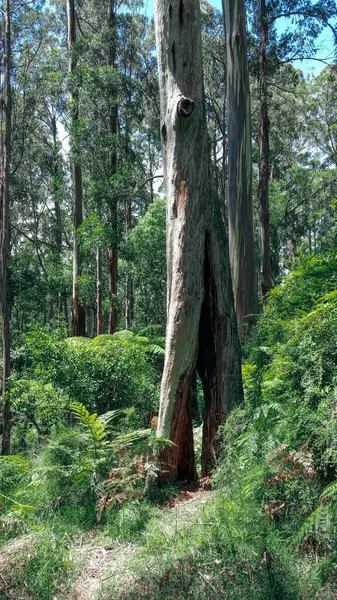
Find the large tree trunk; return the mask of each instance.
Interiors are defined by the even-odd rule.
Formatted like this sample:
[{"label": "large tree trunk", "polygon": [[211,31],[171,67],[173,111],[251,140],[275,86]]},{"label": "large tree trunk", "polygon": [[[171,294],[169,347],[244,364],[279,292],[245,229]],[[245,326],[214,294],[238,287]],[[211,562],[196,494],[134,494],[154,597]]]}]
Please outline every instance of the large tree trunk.
[{"label": "large tree trunk", "polygon": [[[10,0],[6,0],[5,11],[5,22],[4,89],[5,133],[3,144],[3,134],[1,126],[1,151],[2,155],[1,164],[0,201],[0,306],[2,317],[2,394],[5,394],[7,390],[7,381],[10,375],[10,324],[8,300],[8,282],[7,277],[10,248],[9,231],[9,194],[10,174],[11,152],[11,126],[12,104],[12,96],[10,76],[11,70],[11,17]],[[5,395],[3,407],[2,450],[3,455],[8,454],[10,450],[11,409],[9,397]]]},{"label": "large tree trunk", "polygon": [[245,5],[244,0],[223,0],[225,22],[227,65],[228,156],[228,217],[229,253],[237,319],[241,338],[245,338],[246,329],[245,325],[255,323],[258,306],[257,275],[254,233],[252,175],[251,117],[250,88],[248,70]]},{"label": "large tree trunk", "polygon": [[268,106],[268,88],[266,76],[267,58],[268,28],[268,23],[266,5],[265,0],[260,0],[260,55],[259,59],[260,67],[260,115],[259,138],[260,161],[259,162],[259,184],[258,191],[260,211],[261,236],[262,248],[262,282],[261,282],[263,302],[265,305],[266,297],[271,288],[271,267],[270,244],[270,230],[269,197],[270,163],[269,148],[269,129]]},{"label": "large tree trunk", "polygon": [[[73,213],[73,229],[74,233],[73,238],[73,283],[72,306],[72,336],[85,336],[85,312],[84,307],[80,304],[78,296],[78,280],[81,270],[79,246],[77,240],[77,231],[83,221],[83,199],[82,170],[75,157],[72,167],[72,180],[74,208]],[[75,70],[77,65],[73,53],[72,55],[73,46],[76,42],[76,23],[75,0],[67,0],[68,32],[69,68],[69,73],[72,74]],[[78,95],[73,93],[71,99],[71,117],[73,132],[75,131],[77,122],[79,117],[78,110]]]},{"label": "large tree trunk", "polygon": [[196,365],[203,384],[205,403],[202,461],[203,476],[208,473],[213,465],[218,446],[217,435],[218,426],[224,422],[231,406],[242,399],[240,353],[225,230],[222,219],[220,201],[212,183],[212,168],[210,160],[205,115],[201,49],[200,0],[155,0],[155,22],[158,58],[161,105],[161,125],[167,204],[168,315],[166,356],[162,381],[159,418],[157,436],[171,439],[174,445],[164,451],[162,458],[166,465],[165,479],[194,479],[196,475],[194,460],[192,423],[189,397],[191,377]]},{"label": "large tree trunk", "polygon": [[[118,267],[118,209],[116,197],[109,207],[109,214],[111,233],[111,242],[108,254],[109,278],[110,310],[108,324],[108,333],[112,335],[117,329],[118,318],[117,303],[117,289]],[[118,131],[118,106],[112,105],[110,112],[110,134],[115,137],[112,142],[112,149],[110,159],[110,173],[112,177],[117,173],[117,162],[116,139]],[[116,18],[117,4],[116,0],[110,0],[109,17],[109,27],[112,37],[110,45],[109,58],[109,66],[114,69],[116,62]]]}]

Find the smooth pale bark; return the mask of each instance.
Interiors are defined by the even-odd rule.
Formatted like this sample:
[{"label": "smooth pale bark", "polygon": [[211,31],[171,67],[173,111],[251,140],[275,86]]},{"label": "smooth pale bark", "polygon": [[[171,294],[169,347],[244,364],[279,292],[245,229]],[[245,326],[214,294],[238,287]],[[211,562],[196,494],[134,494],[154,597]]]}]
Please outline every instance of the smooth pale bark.
[{"label": "smooth pale bark", "polygon": [[246,332],[245,324],[255,324],[258,308],[258,292],[253,213],[252,164],[251,120],[250,86],[248,70],[245,5],[244,0],[223,0],[225,22],[227,66],[228,172],[228,218],[229,252],[236,313],[239,326],[240,336],[244,340]]},{"label": "smooth pale bark", "polygon": [[[53,179],[52,187],[54,200],[54,206],[55,222],[53,234],[55,247],[54,252],[55,263],[60,266],[62,258],[62,245],[63,241],[62,220],[60,202],[62,193],[60,160],[58,139],[57,138],[57,125],[55,116],[53,113],[51,120],[51,125],[53,140],[53,157],[51,166]],[[62,306],[65,295],[59,289],[57,303],[56,312],[57,316],[62,314]]]},{"label": "smooth pale bark", "polygon": [[[108,323],[108,333],[112,335],[117,329],[118,319],[117,304],[116,300],[117,296],[118,260],[118,234],[117,230],[118,222],[118,206],[115,198],[109,207],[109,216],[111,232],[111,241],[108,253],[109,279],[110,309]],[[116,140],[118,129],[118,106],[111,106],[109,122],[109,128],[111,136],[114,136],[113,147],[110,157],[110,173],[112,177],[117,173],[117,163]],[[109,20],[108,24],[112,37],[109,53],[109,66],[114,69],[116,61],[116,43],[115,39],[116,33],[116,18],[117,4],[116,0],[111,0],[109,10]]]},{"label": "smooth pale bark", "polygon": [[259,183],[258,192],[260,212],[261,239],[262,253],[262,279],[261,283],[263,303],[265,304],[267,295],[271,288],[271,264],[270,241],[269,189],[270,171],[269,138],[268,97],[268,87],[266,78],[267,56],[268,30],[268,18],[265,0],[260,0],[260,54],[259,58],[260,74],[260,111],[259,144],[260,157],[259,166]]},{"label": "smooth pale bark", "polygon": [[53,157],[52,166],[53,182],[52,186],[54,199],[55,225],[54,232],[54,242],[56,249],[56,259],[59,264],[61,262],[62,250],[62,221],[60,204],[60,200],[62,192],[60,177],[60,161],[58,144],[57,133],[57,127],[56,118],[53,114],[51,124],[53,140]]},{"label": "smooth pale bark", "polygon": [[[83,197],[82,170],[76,159],[72,165],[72,178],[73,200],[74,205],[73,214],[73,282],[72,305],[72,336],[85,336],[85,312],[84,307],[80,304],[78,296],[78,280],[81,269],[79,248],[77,240],[77,231],[83,221]],[[76,17],[75,4],[74,0],[67,0],[68,36],[69,64],[68,70],[70,75],[74,72],[77,66],[76,61],[72,53],[73,46],[76,42]],[[73,131],[76,129],[76,125],[79,117],[78,110],[78,99],[77,94],[71,94],[71,119]]]},{"label": "smooth pale bark", "polygon": [[96,334],[100,336],[103,332],[102,323],[102,253],[100,248],[97,248],[96,263],[97,272],[96,287]]},{"label": "smooth pale bark", "polygon": [[[11,14],[10,1],[6,0],[4,17],[5,23],[4,74],[4,91],[5,133],[3,139],[2,122],[1,126],[1,150],[2,154],[1,161],[0,204],[0,308],[2,316],[2,395],[7,392],[7,382],[10,375],[10,322],[8,300],[8,263],[10,250],[9,211],[9,195],[11,152],[11,127],[12,105],[12,94],[10,77],[11,67]],[[9,454],[10,450],[11,410],[9,396],[4,397],[2,421],[2,455]]]},{"label": "smooth pale bark", "polygon": [[202,459],[202,473],[207,475],[214,463],[218,448],[217,429],[224,422],[230,408],[242,399],[241,365],[226,235],[222,219],[221,204],[213,185],[205,115],[201,47],[200,0],[155,0],[155,23],[158,60],[161,109],[161,130],[167,203],[167,262],[168,272],[167,299],[168,313],[165,362],[161,388],[160,408],[157,435],[171,439],[175,444],[163,452],[162,459],[165,465],[164,479],[192,479],[196,477],[190,404],[190,383],[195,365],[202,380],[205,400]]}]

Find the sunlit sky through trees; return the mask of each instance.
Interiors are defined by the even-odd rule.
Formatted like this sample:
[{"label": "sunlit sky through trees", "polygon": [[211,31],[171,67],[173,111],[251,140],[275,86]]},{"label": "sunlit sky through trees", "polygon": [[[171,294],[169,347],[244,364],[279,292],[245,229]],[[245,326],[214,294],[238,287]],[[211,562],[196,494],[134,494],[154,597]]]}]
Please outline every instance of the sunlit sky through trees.
[{"label": "sunlit sky through trees", "polygon": [[[325,63],[331,64],[331,63],[335,62],[334,57],[334,53],[333,34],[331,30],[325,29],[318,38],[317,45],[319,49],[315,58],[315,59],[299,61],[300,60],[294,62],[294,66],[301,69],[306,77],[312,74],[316,75],[326,66]],[[153,14],[153,0],[145,0],[144,5],[147,16],[151,17]],[[278,23],[278,28],[281,33],[289,27],[291,27],[291,23],[286,19],[280,19]],[[209,0],[210,3],[218,9],[222,11],[222,0]]]}]

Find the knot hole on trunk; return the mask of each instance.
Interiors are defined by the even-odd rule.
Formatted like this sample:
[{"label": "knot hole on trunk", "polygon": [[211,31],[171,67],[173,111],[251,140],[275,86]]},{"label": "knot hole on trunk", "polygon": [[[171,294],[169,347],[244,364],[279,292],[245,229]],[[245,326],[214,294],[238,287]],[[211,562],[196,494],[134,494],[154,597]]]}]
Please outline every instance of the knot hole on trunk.
[{"label": "knot hole on trunk", "polygon": [[241,37],[239,32],[237,31],[233,36],[233,40],[234,44],[239,45],[241,41]]},{"label": "knot hole on trunk", "polygon": [[186,118],[190,116],[193,113],[194,109],[194,102],[192,99],[188,98],[181,98],[178,103],[177,107],[177,111],[178,117],[182,118]]},{"label": "knot hole on trunk", "polygon": [[162,139],[165,144],[167,141],[167,131],[165,123],[162,126],[161,131]]}]

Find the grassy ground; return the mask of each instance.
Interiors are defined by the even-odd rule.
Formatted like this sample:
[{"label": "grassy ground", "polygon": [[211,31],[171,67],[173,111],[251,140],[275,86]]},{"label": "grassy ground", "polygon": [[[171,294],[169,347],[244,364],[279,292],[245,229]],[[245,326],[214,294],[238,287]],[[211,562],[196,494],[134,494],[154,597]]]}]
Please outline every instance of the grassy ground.
[{"label": "grassy ground", "polygon": [[[168,507],[161,510],[137,504],[126,506],[117,513],[115,522],[109,524],[103,528],[70,535],[58,528],[58,533],[32,533],[13,539],[1,548],[0,569],[0,596],[2,600],[13,598],[17,600],[31,599],[60,600],[94,600],[98,598],[116,598],[126,592],[131,593],[138,584],[140,572],[152,571],[155,578],[158,570],[157,557],[151,554],[151,545],[154,552],[165,542],[171,560],[175,560],[183,555],[186,550],[182,543],[189,529],[195,531],[197,527],[205,527],[201,521],[205,504],[212,500],[212,492],[197,491],[184,493]],[[165,571],[165,560],[162,566]]]}]

